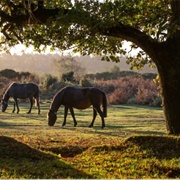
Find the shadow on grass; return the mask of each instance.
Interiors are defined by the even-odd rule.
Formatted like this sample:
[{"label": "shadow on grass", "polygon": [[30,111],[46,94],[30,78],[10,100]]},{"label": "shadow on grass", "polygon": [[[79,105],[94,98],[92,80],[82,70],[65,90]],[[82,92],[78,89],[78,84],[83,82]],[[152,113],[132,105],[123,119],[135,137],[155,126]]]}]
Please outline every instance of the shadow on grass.
[{"label": "shadow on grass", "polygon": [[153,136],[133,136],[127,139],[128,142],[132,142],[138,145],[141,149],[150,151],[152,155],[159,159],[165,159],[180,158],[180,138],[171,137]]},{"label": "shadow on grass", "polygon": [[63,146],[65,147],[50,148],[45,148],[41,149],[44,150],[52,152],[58,155],[59,153],[62,157],[66,158],[67,157],[74,157],[79,154],[80,154],[84,151],[88,149],[88,147],[72,146]]},{"label": "shadow on grass", "polygon": [[[6,113],[6,116],[2,116],[2,118],[0,115],[0,128],[11,129],[22,129],[22,127],[39,127],[45,125],[47,125],[48,122],[46,120],[45,122],[46,118],[40,118],[42,117],[39,117],[43,115],[33,114],[18,114],[14,113],[10,114]],[[43,122],[44,124],[41,123]]]},{"label": "shadow on grass", "polygon": [[[125,137],[126,135],[126,137],[134,134],[143,135],[164,135],[164,134],[163,132],[153,131],[141,131],[131,130],[127,130],[117,131],[119,132],[115,131],[109,131],[111,132],[107,131],[105,131],[101,130],[103,131],[98,131],[94,132],[94,133],[95,134],[103,135],[108,136],[121,137]],[[122,128],[120,125],[119,128]],[[95,129],[97,130],[97,128],[93,128]],[[110,130],[109,128],[108,130]],[[93,133],[93,132],[90,132],[92,133]]]},{"label": "shadow on grass", "polygon": [[93,178],[92,176],[80,171],[65,163],[64,161],[53,155],[48,154],[32,148],[29,146],[12,138],[4,136],[0,136],[0,178],[6,178],[4,179],[13,178],[31,178],[35,179],[39,178],[46,179],[52,178],[50,179],[63,178]]},{"label": "shadow on grass", "polygon": [[7,129],[14,129],[18,130],[22,129],[23,126],[24,128],[28,127],[26,128],[31,127],[42,127],[42,125],[33,124],[29,124],[29,122],[26,123],[28,124],[22,124],[18,123],[20,124],[15,123],[17,124],[10,122],[11,123],[0,121],[0,128]]},{"label": "shadow on grass", "polygon": [[121,105],[110,105],[108,106],[113,108],[120,109],[132,109],[131,105],[125,105],[127,106],[123,105],[125,106]]}]

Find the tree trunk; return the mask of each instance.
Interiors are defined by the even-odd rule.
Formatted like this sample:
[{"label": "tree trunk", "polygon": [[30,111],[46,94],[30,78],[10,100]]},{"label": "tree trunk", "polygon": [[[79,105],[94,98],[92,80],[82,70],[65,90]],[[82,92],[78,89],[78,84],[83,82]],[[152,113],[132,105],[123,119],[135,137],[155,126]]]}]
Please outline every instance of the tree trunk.
[{"label": "tree trunk", "polygon": [[180,134],[180,41],[179,41],[174,42],[172,41],[168,43],[170,44],[166,44],[163,48],[159,49],[158,56],[159,54],[159,60],[157,66],[158,69],[161,82],[162,90],[162,96],[164,112],[166,120],[166,124],[169,134],[177,135]]}]

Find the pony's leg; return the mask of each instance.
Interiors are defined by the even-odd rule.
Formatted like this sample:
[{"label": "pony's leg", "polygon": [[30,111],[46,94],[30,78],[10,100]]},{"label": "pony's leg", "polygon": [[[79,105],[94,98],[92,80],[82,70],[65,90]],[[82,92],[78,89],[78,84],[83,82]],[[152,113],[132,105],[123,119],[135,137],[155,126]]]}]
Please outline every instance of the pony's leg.
[{"label": "pony's leg", "polygon": [[16,104],[14,100],[14,104],[12,112],[13,114],[15,112],[15,108]]},{"label": "pony's leg", "polygon": [[38,114],[40,114],[40,107],[39,98],[34,99],[36,100],[36,104],[38,108]]},{"label": "pony's leg", "polygon": [[74,123],[74,127],[76,127],[77,123],[77,121],[76,121],[73,108],[69,108],[72,116],[73,118]]},{"label": "pony's leg", "polygon": [[65,106],[64,109],[64,121],[62,125],[63,126],[65,126],[66,122],[66,119],[68,111],[68,107]]},{"label": "pony's leg", "polygon": [[28,112],[27,113],[27,114],[31,113],[31,111],[33,104],[33,98],[29,98],[30,102],[30,107]]},{"label": "pony's leg", "polygon": [[19,113],[19,108],[17,98],[14,98],[14,108],[12,112],[16,111],[15,110],[15,105],[17,108],[17,113]]},{"label": "pony's leg", "polygon": [[95,108],[99,114],[102,120],[102,130],[105,126],[104,115],[102,111],[101,110],[100,106],[96,107]]},{"label": "pony's leg", "polygon": [[91,124],[90,123],[89,127],[93,127],[95,119],[97,115],[97,112],[95,108],[93,108],[93,118]]}]

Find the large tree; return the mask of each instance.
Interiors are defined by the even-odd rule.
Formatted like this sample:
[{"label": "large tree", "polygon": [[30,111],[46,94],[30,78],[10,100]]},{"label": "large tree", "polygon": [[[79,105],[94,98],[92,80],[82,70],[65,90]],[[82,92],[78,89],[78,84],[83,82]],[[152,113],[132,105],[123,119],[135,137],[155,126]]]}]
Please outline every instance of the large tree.
[{"label": "large tree", "polygon": [[132,49],[141,48],[136,58],[127,53],[130,62],[135,66],[140,67],[144,64],[153,62],[156,66],[158,70],[162,89],[163,104],[167,127],[168,132],[172,134],[180,134],[180,0],[107,0],[103,1],[91,0],[73,0],[75,1],[67,0],[0,0],[0,18],[1,40],[1,48],[7,49],[11,46],[21,42],[27,46],[31,44],[37,49],[41,49],[47,46],[56,47],[62,49],[67,49],[72,48],[74,51],[79,52],[83,55],[90,54],[102,55],[105,60],[119,61],[119,54],[126,53],[123,44],[124,40],[132,42]]}]

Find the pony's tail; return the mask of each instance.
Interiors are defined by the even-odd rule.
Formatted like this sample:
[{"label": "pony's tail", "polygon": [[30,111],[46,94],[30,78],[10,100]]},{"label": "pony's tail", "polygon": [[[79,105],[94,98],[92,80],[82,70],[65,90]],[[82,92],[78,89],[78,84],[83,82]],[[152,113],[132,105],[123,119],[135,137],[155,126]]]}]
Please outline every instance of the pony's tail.
[{"label": "pony's tail", "polygon": [[35,101],[35,104],[34,104],[37,108],[39,106],[40,98],[40,93],[39,88],[38,90],[34,97]]},{"label": "pony's tail", "polygon": [[37,100],[35,97],[35,104],[34,104],[36,108],[39,104],[39,97],[37,97]]},{"label": "pony's tail", "polygon": [[104,117],[107,117],[107,100],[106,95],[103,91],[103,98],[102,102],[103,106],[103,111]]}]

